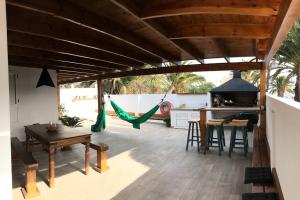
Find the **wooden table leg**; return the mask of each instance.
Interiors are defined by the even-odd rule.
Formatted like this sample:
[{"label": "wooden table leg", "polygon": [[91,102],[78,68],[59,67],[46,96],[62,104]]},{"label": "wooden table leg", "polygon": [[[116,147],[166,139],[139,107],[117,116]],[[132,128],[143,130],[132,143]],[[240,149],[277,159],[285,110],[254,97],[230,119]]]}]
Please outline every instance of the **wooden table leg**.
[{"label": "wooden table leg", "polygon": [[201,143],[202,148],[205,144],[206,132],[206,110],[202,109],[204,110],[200,110],[200,126],[201,142]]},{"label": "wooden table leg", "polygon": [[85,149],[86,147],[85,152],[85,170],[87,176],[89,174],[90,164],[90,144],[88,141],[85,145]]},{"label": "wooden table leg", "polygon": [[30,152],[30,136],[27,132],[26,134],[26,151],[29,152]]},{"label": "wooden table leg", "polygon": [[52,188],[54,187],[55,173],[55,158],[54,160],[55,152],[55,147],[51,147],[50,145],[49,150],[49,187]]}]

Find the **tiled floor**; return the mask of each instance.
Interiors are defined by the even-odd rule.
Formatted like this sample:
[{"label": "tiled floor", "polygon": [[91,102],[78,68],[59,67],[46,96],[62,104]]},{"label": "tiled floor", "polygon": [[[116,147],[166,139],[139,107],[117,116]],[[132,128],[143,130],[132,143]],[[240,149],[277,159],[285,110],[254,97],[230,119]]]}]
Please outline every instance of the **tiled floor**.
[{"label": "tiled floor", "polygon": [[[140,200],[180,199],[187,200],[191,199],[204,200],[237,200],[241,199],[241,194],[250,190],[250,187],[243,184],[244,168],[250,165],[251,154],[246,160],[241,152],[237,151],[229,158],[227,153],[228,149],[226,148],[222,156],[218,156],[217,151],[213,150],[209,151],[207,155],[199,154],[195,147],[186,152],[185,148],[187,131],[178,129],[166,128],[163,124],[149,123],[143,124],[140,130],[134,129],[128,124],[117,119],[109,119],[106,131],[94,134],[93,139],[104,142],[110,146],[109,157],[108,162],[111,170],[101,174],[92,169],[89,176],[84,175],[83,171],[84,167],[84,145],[74,145],[71,151],[63,151],[58,150],[56,154],[56,172],[55,187],[51,189],[47,186],[46,182],[48,174],[48,157],[46,152],[40,151],[35,151],[34,156],[39,163],[38,183],[37,184],[40,191],[40,196],[33,199],[94,200],[118,199],[127,200]],[[23,165],[18,161],[14,161],[13,166],[13,193],[14,199],[23,199],[20,188],[24,179],[23,174]],[[91,149],[91,164],[94,164],[96,159],[96,152]],[[227,142],[230,133],[226,131]]]}]

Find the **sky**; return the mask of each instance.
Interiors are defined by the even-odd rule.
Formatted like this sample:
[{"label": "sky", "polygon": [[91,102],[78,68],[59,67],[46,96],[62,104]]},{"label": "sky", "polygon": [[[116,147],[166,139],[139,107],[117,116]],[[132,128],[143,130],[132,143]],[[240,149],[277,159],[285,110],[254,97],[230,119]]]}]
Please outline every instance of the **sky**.
[{"label": "sky", "polygon": [[[196,74],[204,76],[207,81],[210,82],[214,83],[217,86],[221,85],[223,82],[221,81],[228,77],[232,76],[230,75],[231,71],[211,71],[209,72],[195,72]],[[245,62],[249,61],[255,57],[237,57],[235,58],[230,58],[230,62]],[[221,58],[216,58],[218,59],[205,59],[205,63],[222,63],[226,62],[225,59]]]}]

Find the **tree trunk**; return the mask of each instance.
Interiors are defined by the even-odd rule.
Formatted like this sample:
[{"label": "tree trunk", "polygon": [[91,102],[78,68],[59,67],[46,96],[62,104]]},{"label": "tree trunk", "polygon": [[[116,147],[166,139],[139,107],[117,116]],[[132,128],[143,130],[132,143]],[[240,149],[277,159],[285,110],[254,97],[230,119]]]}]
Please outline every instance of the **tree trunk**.
[{"label": "tree trunk", "polygon": [[295,91],[295,95],[294,100],[300,102],[300,63],[296,63],[296,67],[295,65],[296,71],[296,76]]},{"label": "tree trunk", "polygon": [[284,88],[280,88],[279,90],[278,88],[277,95],[280,97],[284,97],[285,88],[284,90]]}]

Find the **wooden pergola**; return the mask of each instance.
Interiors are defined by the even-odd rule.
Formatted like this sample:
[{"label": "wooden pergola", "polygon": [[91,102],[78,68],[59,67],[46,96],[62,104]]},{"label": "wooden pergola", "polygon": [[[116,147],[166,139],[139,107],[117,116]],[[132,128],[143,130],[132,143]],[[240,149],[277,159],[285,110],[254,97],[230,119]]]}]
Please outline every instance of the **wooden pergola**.
[{"label": "wooden pergola", "polygon": [[[53,69],[57,71],[59,84],[92,80],[97,80],[100,86],[102,79],[118,77],[169,73],[224,70],[249,70],[260,69],[261,91],[261,106],[265,106],[266,67],[278,49],[300,12],[300,0],[211,0],[207,1],[189,0],[154,0],[150,1],[138,0],[103,0],[99,1],[87,0],[83,1],[71,0],[6,0],[7,8],[8,46],[9,64],[29,67]],[[234,63],[229,62],[231,57],[246,57],[249,56],[255,57],[254,62]],[[223,58],[225,63],[211,64],[206,64],[204,60],[210,58]],[[187,65],[182,65],[180,61],[196,60],[199,64]],[[171,63],[169,67],[163,66],[164,62]],[[262,110],[261,115],[265,115]],[[101,104],[99,99],[99,108]]]},{"label": "wooden pergola", "polygon": [[[59,84],[93,80],[98,82],[98,109],[102,107],[101,96],[103,92],[102,80],[110,78],[170,73],[227,70],[260,70],[260,106],[258,110],[260,114],[260,138],[262,142],[259,147],[266,146],[266,114],[265,110],[266,98],[266,72],[269,63],[300,13],[300,0],[154,0],[148,1],[140,0],[11,0],[6,0],[8,48],[8,60],[10,65],[34,68],[46,68],[56,70]],[[205,110],[200,110],[202,141],[204,142],[206,115]],[[231,62],[231,57],[254,57],[254,61],[235,63]],[[225,63],[217,63],[207,64],[205,59],[222,58]],[[194,60],[197,64],[183,65],[181,61]],[[4,128],[9,134],[9,122],[3,122],[8,126]],[[9,110],[4,110],[4,114],[9,115]],[[256,152],[262,150],[255,147]],[[11,136],[5,132],[7,138]]]},{"label": "wooden pergola", "polygon": [[[227,70],[249,70],[260,69],[261,91],[261,106],[265,105],[266,67],[279,47],[300,12],[300,0],[214,0],[204,1],[192,0],[188,1],[174,0],[155,0],[151,1],[135,0],[105,0],[97,1],[89,0],[83,1],[69,0],[65,1],[57,0],[6,0],[7,10],[8,46],[9,64],[30,67],[53,69],[57,71],[58,79],[58,84],[92,80],[97,80],[100,86],[102,79],[118,77],[183,72]],[[249,56],[256,57],[255,62],[233,63],[229,62],[231,57],[246,57]],[[224,58],[224,63],[212,64],[204,63],[207,58]],[[199,64],[187,65],[182,65],[180,61],[196,60]],[[163,66],[164,62],[171,63],[169,67]],[[99,108],[101,104],[99,99]]]},{"label": "wooden pergola", "polygon": [[[217,0],[203,1],[191,0],[187,1],[173,0],[154,0],[150,1],[136,0],[107,0],[95,1],[89,0],[83,1],[69,0],[65,1],[59,0],[6,0],[7,8],[8,43],[9,63],[13,65],[41,68],[45,67],[57,70],[59,83],[64,83],[117,77],[165,73],[200,71],[227,70],[239,69],[243,70],[264,69],[263,65],[269,62],[292,25],[299,12],[299,0]],[[251,56],[256,57],[256,63],[230,63],[230,57],[244,57]],[[204,60],[210,58],[224,58],[224,64],[205,64]],[[183,66],[179,63],[185,60],[197,60],[199,64]],[[162,66],[163,62],[170,62],[174,66],[166,67]]]}]

